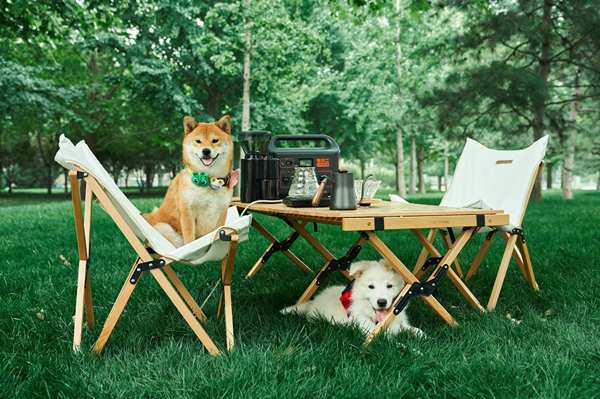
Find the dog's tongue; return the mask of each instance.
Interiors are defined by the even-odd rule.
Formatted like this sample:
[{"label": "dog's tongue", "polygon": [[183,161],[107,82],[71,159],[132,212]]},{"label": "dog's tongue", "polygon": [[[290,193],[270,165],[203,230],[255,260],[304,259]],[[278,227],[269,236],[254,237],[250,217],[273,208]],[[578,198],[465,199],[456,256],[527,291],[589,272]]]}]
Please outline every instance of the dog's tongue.
[{"label": "dog's tongue", "polygon": [[213,160],[212,158],[201,158],[202,163],[206,166],[208,166],[212,164]]},{"label": "dog's tongue", "polygon": [[375,315],[376,322],[382,322],[385,318],[388,312],[386,311],[388,310],[376,310]]}]

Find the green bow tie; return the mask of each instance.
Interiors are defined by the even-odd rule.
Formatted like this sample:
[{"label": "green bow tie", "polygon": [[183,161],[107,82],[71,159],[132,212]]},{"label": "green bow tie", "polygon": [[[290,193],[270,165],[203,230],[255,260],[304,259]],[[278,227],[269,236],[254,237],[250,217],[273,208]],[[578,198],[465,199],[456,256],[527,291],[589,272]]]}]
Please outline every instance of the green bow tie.
[{"label": "green bow tie", "polygon": [[209,185],[209,175],[204,172],[192,172],[191,179],[192,183],[196,185],[201,187],[205,187]]}]

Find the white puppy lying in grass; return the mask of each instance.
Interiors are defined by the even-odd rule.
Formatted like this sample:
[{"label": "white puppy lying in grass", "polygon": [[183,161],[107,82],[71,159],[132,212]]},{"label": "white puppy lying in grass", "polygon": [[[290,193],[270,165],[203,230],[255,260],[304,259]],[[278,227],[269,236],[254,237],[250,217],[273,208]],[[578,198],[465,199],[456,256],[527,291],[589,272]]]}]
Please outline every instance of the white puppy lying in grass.
[{"label": "white puppy lying in grass", "polygon": [[[349,271],[350,276],[354,278],[353,283],[347,287],[341,285],[328,287],[311,300],[305,303],[288,307],[281,310],[282,315],[292,313],[305,315],[309,318],[324,318],[334,324],[355,324],[366,334],[371,333],[378,322],[383,320],[394,299],[399,293],[405,284],[401,277],[382,260],[378,261],[359,261],[352,264]],[[405,329],[420,337],[425,335],[420,329],[411,326],[404,309],[387,328],[387,332],[391,334],[397,334]]]}]

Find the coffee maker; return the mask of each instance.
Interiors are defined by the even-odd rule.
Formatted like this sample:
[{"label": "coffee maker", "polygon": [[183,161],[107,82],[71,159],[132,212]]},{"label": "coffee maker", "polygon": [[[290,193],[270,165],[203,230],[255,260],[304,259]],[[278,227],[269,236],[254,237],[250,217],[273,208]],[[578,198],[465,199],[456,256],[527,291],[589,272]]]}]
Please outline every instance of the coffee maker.
[{"label": "coffee maker", "polygon": [[247,203],[258,200],[272,200],[279,199],[279,158],[272,157],[268,150],[272,135],[270,131],[243,131],[240,136],[240,144],[245,153],[245,157],[241,161],[240,197],[242,201]]}]

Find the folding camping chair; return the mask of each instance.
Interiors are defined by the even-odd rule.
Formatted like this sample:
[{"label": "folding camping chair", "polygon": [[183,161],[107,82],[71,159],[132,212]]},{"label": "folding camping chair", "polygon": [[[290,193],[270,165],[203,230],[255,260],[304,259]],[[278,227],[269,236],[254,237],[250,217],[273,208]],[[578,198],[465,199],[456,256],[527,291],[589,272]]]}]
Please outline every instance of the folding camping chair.
[{"label": "folding camping chair", "polygon": [[[492,229],[488,228],[478,230],[487,234],[464,279],[469,280],[478,269],[490,246],[493,237],[498,234],[506,243],[502,258],[487,306],[488,311],[495,309],[511,258],[515,260],[525,279],[534,290],[540,290],[535,277],[528,247],[523,232],[522,222],[536,177],[541,170],[549,136],[544,136],[527,148],[520,150],[496,150],[488,148],[474,140],[468,139],[456,167],[452,182],[441,202],[440,206],[501,209],[509,215],[509,224]],[[431,263],[428,259],[429,255],[436,257],[440,256],[433,246],[424,246],[415,265],[415,274],[421,273],[426,264]],[[445,246],[448,247],[460,230],[449,229],[442,232]],[[432,229],[426,238],[431,244],[435,240],[437,229]]]},{"label": "folding camping chair", "polygon": [[[89,266],[92,201],[94,196],[117,225],[137,255],[123,286],[109,314],[93,350],[101,353],[142,274],[147,271],[152,275],[210,354],[220,354],[219,350],[199,322],[207,320],[205,315],[170,265],[174,262],[197,265],[210,261],[221,260],[222,301],[219,305],[219,312],[224,309],[227,350],[231,350],[234,345],[231,284],[236,249],[239,242],[247,239],[252,216],[240,216],[234,206],[228,209],[223,226],[183,246],[177,248],[149,224],[134,205],[129,201],[91,151],[84,141],[79,142],[76,146],[62,134],[55,160],[70,171],[79,262],[74,328],[73,349],[78,350],[81,343],[84,310],[90,330],[94,324]],[[85,180],[84,208],[82,213],[79,180]]]}]

